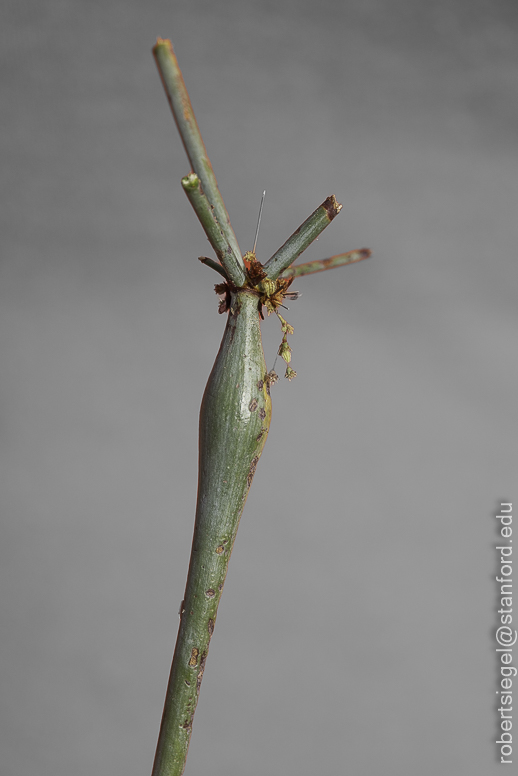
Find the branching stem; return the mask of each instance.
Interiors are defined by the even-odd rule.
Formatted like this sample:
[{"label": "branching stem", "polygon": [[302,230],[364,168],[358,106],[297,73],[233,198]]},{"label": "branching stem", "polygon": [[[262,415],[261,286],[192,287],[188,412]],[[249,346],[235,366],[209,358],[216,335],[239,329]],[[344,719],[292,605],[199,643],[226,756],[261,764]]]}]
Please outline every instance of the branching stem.
[{"label": "branching stem", "polygon": [[184,80],[170,40],[158,38],[153,51],[165,91],[185,149],[193,170],[200,180],[205,195],[214,211],[217,220],[231,249],[235,263],[241,268],[241,277],[232,277],[235,272],[234,268],[225,267],[237,286],[243,285],[245,277],[243,259],[223,200],[198,126]]},{"label": "branching stem", "polygon": [[312,274],[344,265],[361,261],[370,257],[372,252],[369,249],[363,248],[361,249],[335,255],[327,259],[313,261],[298,265],[292,265],[283,271],[280,276],[281,278],[300,277],[308,274]]},{"label": "branching stem", "polygon": [[266,263],[264,268],[270,279],[275,280],[309,246],[331,222],[342,208],[333,195],[325,200],[303,223]]},{"label": "branching stem", "polygon": [[279,317],[283,334],[279,354],[286,364],[286,377],[290,380],[297,374],[291,367],[291,349],[287,338],[294,330],[278,312],[283,300],[295,296],[288,290],[292,278],[367,258],[371,251],[364,249],[293,267],[289,266],[321,233],[341,210],[334,196],[328,197],[263,266],[252,251],[242,257],[199,130],[181,72],[170,41],[159,38],[153,51],[164,87],[193,171],[182,179],[182,185],[219,260],[203,257],[199,259],[223,276],[227,283],[216,285],[216,291],[224,296],[219,312],[228,312],[226,328],[204,395],[200,414],[198,493],[193,544],[185,592],[180,611],[180,624],[166,696],[152,776],[181,776],[184,771],[194,715],[229,560],[243,507],[267,437],[271,418],[270,388],[278,378],[273,371],[267,372],[261,340],[260,317],[262,306]]}]

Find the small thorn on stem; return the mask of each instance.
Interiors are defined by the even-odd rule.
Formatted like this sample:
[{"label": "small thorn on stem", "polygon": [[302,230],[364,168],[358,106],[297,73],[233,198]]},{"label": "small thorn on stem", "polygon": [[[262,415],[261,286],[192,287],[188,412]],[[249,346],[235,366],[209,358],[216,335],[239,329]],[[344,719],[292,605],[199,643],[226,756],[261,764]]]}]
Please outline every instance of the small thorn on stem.
[{"label": "small thorn on stem", "polygon": [[258,237],[258,235],[262,214],[266,192],[264,189],[262,196],[260,206],[258,219],[256,229],[255,237],[252,252],[255,254]]}]

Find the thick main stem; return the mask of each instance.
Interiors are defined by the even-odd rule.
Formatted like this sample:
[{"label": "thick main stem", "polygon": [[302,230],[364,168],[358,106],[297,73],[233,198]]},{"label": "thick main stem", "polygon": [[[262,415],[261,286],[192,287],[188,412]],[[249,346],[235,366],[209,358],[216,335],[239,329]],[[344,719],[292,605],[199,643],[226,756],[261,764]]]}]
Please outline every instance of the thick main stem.
[{"label": "thick main stem", "polygon": [[239,522],[257,464],[266,440],[271,418],[271,403],[261,340],[257,295],[247,290],[242,290],[232,296],[231,307],[221,346],[205,390],[200,413],[198,497],[192,551],[178,634],[169,681],[152,776],[180,776],[184,769],[201,682],[227,569]]}]

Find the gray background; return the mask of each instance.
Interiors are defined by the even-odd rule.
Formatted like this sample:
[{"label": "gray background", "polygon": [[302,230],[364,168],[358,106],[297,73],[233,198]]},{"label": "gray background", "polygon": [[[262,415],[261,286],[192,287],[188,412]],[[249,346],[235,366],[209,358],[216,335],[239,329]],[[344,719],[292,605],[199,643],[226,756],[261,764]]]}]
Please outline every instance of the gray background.
[{"label": "gray background", "polygon": [[[251,248],[261,191],[268,190],[257,256],[265,261],[325,197],[333,192],[345,208],[304,260],[367,246],[374,252],[367,262],[297,281],[303,298],[290,306],[295,381],[275,386],[273,427],[242,520],[204,679],[186,774],[257,776],[261,774],[473,775],[496,773],[496,514],[500,503],[517,497],[516,246],[518,242],[518,6],[511,0],[422,0],[139,2],[49,0],[10,3],[2,11],[3,147],[1,297],[1,672],[0,769],[2,776],[125,776],[150,773],[188,563],[196,493],[197,421],[200,399],[224,328],[212,287],[218,278],[196,260],[210,249],[179,184],[189,168],[150,53],[157,35],[172,38],[242,251]],[[277,321],[263,325],[267,363],[271,368],[281,333]]]}]

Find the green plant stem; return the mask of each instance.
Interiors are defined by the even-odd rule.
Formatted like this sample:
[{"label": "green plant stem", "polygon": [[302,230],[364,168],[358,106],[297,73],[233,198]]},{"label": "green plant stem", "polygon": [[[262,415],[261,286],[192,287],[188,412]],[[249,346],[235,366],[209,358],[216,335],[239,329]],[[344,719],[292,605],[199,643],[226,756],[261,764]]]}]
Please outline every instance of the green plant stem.
[{"label": "green plant stem", "polygon": [[361,261],[370,257],[372,252],[369,249],[364,248],[336,255],[326,259],[313,261],[298,265],[292,265],[283,271],[280,276],[281,278],[298,277],[323,271],[344,265]]},{"label": "green plant stem", "polygon": [[[184,177],[181,182],[184,190],[204,230],[209,241],[222,265],[227,269],[226,273],[231,279],[236,287],[244,286],[245,278],[244,272],[236,262],[230,245],[225,234],[221,228],[207,199],[201,188],[200,180],[195,173],[191,173]],[[221,274],[226,274],[224,269]]]},{"label": "green plant stem", "polygon": [[220,349],[206,387],[200,412],[198,493],[193,543],[186,587],[180,614],[181,618],[169,681],[152,776],[180,776],[184,769],[200,687],[229,561],[240,519],[257,464],[266,440],[271,418],[271,403],[268,384],[265,379],[267,371],[262,346],[256,293],[243,288],[232,295],[231,307]]},{"label": "green plant stem", "polygon": [[[271,419],[270,385],[274,379],[273,373],[267,373],[261,339],[259,308],[274,299],[278,284],[269,292],[267,280],[306,274],[366,258],[369,252],[365,249],[288,269],[290,265],[326,227],[341,209],[334,196],[326,199],[264,266],[269,276],[253,287],[252,259],[249,278],[199,131],[181,73],[170,42],[159,38],[153,50],[163,84],[193,170],[181,182],[221,264],[203,256],[200,260],[228,279],[224,303],[228,305],[228,316],[222,342],[206,387],[200,412],[198,491],[194,535],[185,593],[180,610],[180,622],[153,768],[153,776],[181,776],[184,769],[199,692],[227,569],[240,518],[255,471],[267,437]],[[285,351],[292,351],[283,337],[283,359],[289,364]],[[291,327],[284,322],[285,336]]]},{"label": "green plant stem", "polygon": [[283,271],[287,269],[295,260],[321,233],[327,227],[340,211],[342,207],[333,195],[325,200],[288,239],[266,263],[264,267],[269,279],[276,280]]},{"label": "green plant stem", "polygon": [[222,275],[225,280],[229,280],[224,269],[222,266],[213,260],[207,257],[199,257],[199,261],[208,266],[217,272]]},{"label": "green plant stem", "polygon": [[[243,259],[223,200],[195,117],[183,77],[170,40],[158,38],[153,51],[161,79],[180,135],[193,170],[200,180],[205,195],[214,211],[217,220],[231,249],[235,263],[242,270],[242,282],[234,282],[238,287],[244,285],[245,273]],[[235,269],[224,266],[231,278]]]}]

